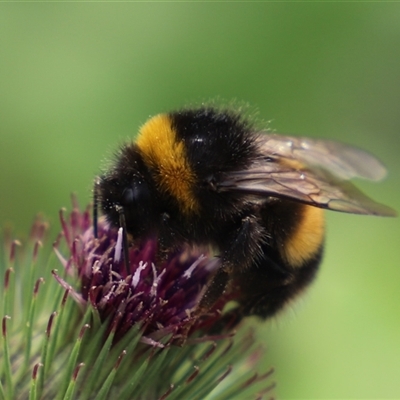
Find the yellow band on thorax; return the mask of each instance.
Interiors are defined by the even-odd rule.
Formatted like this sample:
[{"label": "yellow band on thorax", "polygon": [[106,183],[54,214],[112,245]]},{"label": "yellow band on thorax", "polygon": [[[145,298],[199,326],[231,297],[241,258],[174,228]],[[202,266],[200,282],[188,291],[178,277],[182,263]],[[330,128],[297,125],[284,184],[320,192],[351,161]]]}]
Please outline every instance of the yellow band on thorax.
[{"label": "yellow band on thorax", "polygon": [[193,188],[196,182],[194,173],[187,159],[186,150],[184,142],[178,139],[175,131],[172,126],[171,119],[167,114],[161,114],[152,118],[141,127],[139,133],[136,143],[142,153],[145,163],[153,173],[158,189],[173,196],[177,201],[181,209],[184,213],[189,214],[197,211],[199,206],[193,193]]}]

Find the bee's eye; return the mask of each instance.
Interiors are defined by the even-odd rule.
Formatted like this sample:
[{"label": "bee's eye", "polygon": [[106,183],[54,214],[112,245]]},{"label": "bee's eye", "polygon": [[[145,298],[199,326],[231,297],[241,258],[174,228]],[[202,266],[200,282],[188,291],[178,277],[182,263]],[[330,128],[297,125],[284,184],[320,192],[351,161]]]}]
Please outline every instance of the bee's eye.
[{"label": "bee's eye", "polygon": [[123,206],[127,206],[132,204],[134,201],[134,192],[132,188],[125,188],[122,195],[122,200],[121,202]]},{"label": "bee's eye", "polygon": [[122,206],[128,207],[133,205],[140,206],[144,206],[150,199],[150,195],[148,187],[144,182],[135,182],[129,187],[125,188],[122,194],[121,203]]}]

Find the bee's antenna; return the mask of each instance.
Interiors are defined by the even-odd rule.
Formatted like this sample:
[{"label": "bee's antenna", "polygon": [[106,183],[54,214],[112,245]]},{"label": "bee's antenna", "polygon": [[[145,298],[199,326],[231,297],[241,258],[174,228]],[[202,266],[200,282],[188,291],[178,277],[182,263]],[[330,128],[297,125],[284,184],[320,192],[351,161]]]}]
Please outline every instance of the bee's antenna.
[{"label": "bee's antenna", "polygon": [[129,249],[127,232],[126,227],[126,221],[124,212],[124,208],[118,205],[117,204],[116,209],[119,214],[119,220],[121,229],[122,227],[123,239],[123,245],[124,261],[126,270],[128,276],[131,273],[129,263]]},{"label": "bee's antenna", "polygon": [[100,179],[97,177],[95,180],[94,184],[93,193],[93,227],[94,237],[98,239],[98,195]]}]

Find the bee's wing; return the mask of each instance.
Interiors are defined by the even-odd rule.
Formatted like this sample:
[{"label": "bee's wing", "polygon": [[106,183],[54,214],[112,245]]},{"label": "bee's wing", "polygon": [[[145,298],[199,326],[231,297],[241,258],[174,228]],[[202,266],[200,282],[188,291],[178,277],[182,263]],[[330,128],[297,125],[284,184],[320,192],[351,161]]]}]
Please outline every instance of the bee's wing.
[{"label": "bee's wing", "polygon": [[370,154],[354,147],[331,141],[317,140],[306,138],[275,135],[259,135],[256,140],[261,155],[245,170],[228,173],[217,185],[217,190],[224,191],[235,191],[261,197],[276,197],[293,199],[311,205],[338,211],[361,214],[368,214],[386,216],[393,216],[397,213],[390,208],[372,200],[355,187],[348,179],[359,177],[375,181],[383,178],[386,173],[384,166]]}]

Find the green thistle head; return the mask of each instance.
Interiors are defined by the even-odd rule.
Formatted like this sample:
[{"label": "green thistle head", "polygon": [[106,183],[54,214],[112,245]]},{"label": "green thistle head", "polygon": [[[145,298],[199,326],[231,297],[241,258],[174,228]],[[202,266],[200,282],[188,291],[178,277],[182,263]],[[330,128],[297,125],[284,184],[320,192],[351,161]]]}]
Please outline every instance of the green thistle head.
[{"label": "green thistle head", "polygon": [[[218,261],[186,248],[177,250],[160,260],[157,250],[157,240],[151,240],[129,249],[129,263],[124,262],[121,255],[122,234],[99,220],[98,239],[94,238],[89,209],[81,212],[74,199],[72,212],[66,217],[61,213],[62,232],[53,246],[55,251],[51,252],[46,239],[47,224],[40,219],[35,220],[29,242],[19,250],[19,242],[10,240],[10,233],[3,234],[3,250],[0,268],[4,281],[0,308],[2,312],[2,343],[0,349],[0,399],[112,399],[206,399],[259,398],[270,397],[273,385],[268,379],[272,370],[260,375],[255,370],[263,351],[244,324],[237,326],[237,331],[233,331],[234,320],[224,310],[226,304],[235,298],[233,293],[225,294],[208,314],[195,321],[190,320],[190,311],[196,307],[206,284],[216,267]],[[63,268],[58,271],[60,260]]]}]

